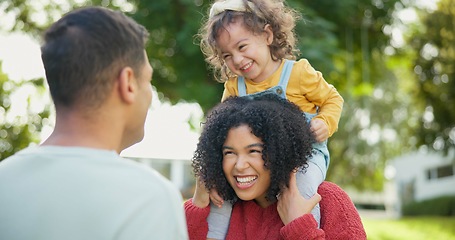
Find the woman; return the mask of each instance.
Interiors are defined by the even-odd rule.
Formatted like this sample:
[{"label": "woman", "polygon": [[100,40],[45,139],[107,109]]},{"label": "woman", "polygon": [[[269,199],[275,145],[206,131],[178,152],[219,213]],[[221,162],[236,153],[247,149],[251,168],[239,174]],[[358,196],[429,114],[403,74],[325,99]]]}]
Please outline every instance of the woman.
[{"label": "woman", "polygon": [[[297,188],[295,171],[305,171],[308,160],[312,153],[312,144],[315,140],[312,134],[307,120],[296,105],[273,94],[267,94],[256,98],[232,97],[216,106],[208,115],[193,160],[194,171],[199,180],[193,198],[185,202],[185,208],[190,239],[205,239],[208,231],[207,219],[210,209],[209,189],[216,189],[225,201],[233,202],[233,207],[226,239],[366,239],[366,235],[358,213],[353,204],[345,192],[333,183],[325,182],[320,186],[316,195],[309,199],[302,198]],[[311,210],[319,202],[321,210],[321,224],[319,229],[315,219],[311,214]]]}]

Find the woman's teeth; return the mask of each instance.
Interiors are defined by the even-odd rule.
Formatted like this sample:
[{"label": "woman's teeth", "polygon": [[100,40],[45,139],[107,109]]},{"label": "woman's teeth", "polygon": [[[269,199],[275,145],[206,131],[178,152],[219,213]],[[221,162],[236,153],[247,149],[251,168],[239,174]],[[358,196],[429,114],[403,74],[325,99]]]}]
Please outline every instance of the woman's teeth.
[{"label": "woman's teeth", "polygon": [[249,176],[247,177],[236,177],[236,181],[243,184],[246,183],[250,183],[258,178],[255,176]]}]

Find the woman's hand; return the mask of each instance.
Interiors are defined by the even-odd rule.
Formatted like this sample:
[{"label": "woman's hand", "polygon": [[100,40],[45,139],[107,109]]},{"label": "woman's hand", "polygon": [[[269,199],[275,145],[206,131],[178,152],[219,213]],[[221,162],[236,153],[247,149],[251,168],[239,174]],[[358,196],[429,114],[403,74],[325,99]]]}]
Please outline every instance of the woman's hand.
[{"label": "woman's hand", "polygon": [[309,199],[305,199],[300,193],[297,187],[296,178],[296,172],[292,172],[290,178],[289,188],[284,189],[278,197],[278,202],[277,209],[280,217],[284,224],[286,225],[295,219],[305,214],[311,213],[311,211],[321,199],[321,196],[317,193]]},{"label": "woman's hand", "polygon": [[205,184],[201,181],[199,177],[196,180],[196,185],[195,190],[192,201],[194,205],[200,208],[204,208],[208,206],[210,202],[209,193],[209,191],[205,188]]},{"label": "woman's hand", "polygon": [[215,189],[211,189],[213,190],[210,190],[209,195],[210,195],[210,199],[217,207],[221,208],[223,203],[224,203],[224,201]]}]

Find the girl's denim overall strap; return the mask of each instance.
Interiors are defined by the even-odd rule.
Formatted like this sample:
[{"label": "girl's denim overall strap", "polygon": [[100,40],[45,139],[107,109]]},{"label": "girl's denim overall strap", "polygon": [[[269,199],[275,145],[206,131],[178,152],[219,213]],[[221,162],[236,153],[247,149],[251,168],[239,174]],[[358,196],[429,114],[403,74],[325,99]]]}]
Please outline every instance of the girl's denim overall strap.
[{"label": "girl's denim overall strap", "polygon": [[241,96],[242,97],[247,95],[246,90],[246,84],[243,76],[238,76],[238,88],[239,96]]},{"label": "girl's denim overall strap", "polygon": [[283,93],[282,97],[285,99],[286,99],[286,91],[289,80],[292,70],[295,61],[291,60],[282,60],[285,61],[282,72],[281,73],[280,80],[278,84],[282,89]]},{"label": "girl's denim overall strap", "polygon": [[291,60],[283,60],[285,61],[278,85],[263,91],[251,94],[248,95],[246,91],[246,85],[245,80],[243,76],[238,76],[238,88],[239,96],[247,96],[247,95],[253,98],[259,95],[261,95],[272,92],[280,96],[285,99],[286,99],[286,90],[290,75],[295,61]]}]

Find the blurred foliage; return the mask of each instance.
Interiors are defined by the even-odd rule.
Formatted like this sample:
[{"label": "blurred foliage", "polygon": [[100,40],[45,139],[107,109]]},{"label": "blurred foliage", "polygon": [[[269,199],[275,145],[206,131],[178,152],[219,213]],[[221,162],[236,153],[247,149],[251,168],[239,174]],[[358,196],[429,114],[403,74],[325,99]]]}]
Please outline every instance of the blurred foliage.
[{"label": "blurred foliage", "polygon": [[434,150],[447,152],[455,147],[455,0],[439,0],[436,10],[430,13],[420,10],[421,24],[414,26],[413,30],[409,36],[409,51],[413,50],[416,54],[413,64],[413,69],[415,76],[414,82],[417,86],[417,91],[413,98],[417,105],[421,108],[420,111],[424,112],[419,120],[420,124],[417,133],[418,145],[425,145]]},{"label": "blurred foliage", "polygon": [[45,5],[41,4],[37,4],[37,1],[21,0],[4,0],[0,2],[0,12],[4,12],[4,17],[8,17],[14,20],[13,24],[6,29],[3,29],[7,26],[0,26],[0,30],[5,31],[18,31],[25,32],[34,36],[38,37],[41,33],[49,24],[51,22],[55,21],[61,14],[61,12],[67,11],[69,8],[63,8],[61,4],[50,3]]},{"label": "blurred foliage", "polygon": [[[424,144],[433,144],[436,139],[448,140],[453,132],[454,115],[453,92],[455,88],[446,85],[453,84],[453,43],[450,39],[453,34],[453,11],[449,17],[448,12],[454,5],[432,13],[427,17],[422,13],[425,28],[418,28],[412,34],[411,43],[403,47],[393,45],[392,28],[401,22],[396,17],[396,11],[413,6],[414,0],[346,0],[342,1],[324,0],[288,0],[287,4],[299,10],[304,18],[297,25],[301,57],[307,58],[316,69],[322,72],[326,80],[335,86],[344,98],[345,103],[338,131],[330,140],[331,164],[327,179],[343,186],[352,185],[360,189],[365,188],[380,190],[383,184],[383,170],[388,159],[413,150]],[[205,112],[220,101],[223,85],[214,80],[194,37],[212,1],[196,0],[141,1],[101,0],[82,1],[68,0],[69,4],[51,2],[46,6],[39,6],[32,0],[4,0],[0,8],[16,15],[18,20],[11,30],[24,31],[36,35],[63,12],[84,5],[100,5],[124,11],[148,29],[151,35],[147,49],[154,71],[153,84],[164,98],[174,103],[183,102],[198,102]],[[31,16],[40,9],[45,9],[47,24],[37,25]],[[429,46],[439,49],[437,56],[426,60],[420,53]],[[434,118],[431,124],[422,124],[423,113],[431,107]],[[419,73],[419,88],[415,85],[415,73]],[[454,0],[441,0],[441,3]],[[452,104],[443,104],[445,100]]]},{"label": "blurred foliage", "polygon": [[215,103],[220,102],[223,85],[218,83],[212,78],[212,74],[208,71],[204,58],[195,41],[195,36],[201,24],[202,19],[208,7],[208,2],[189,0],[169,0],[165,1],[136,1],[137,11],[132,13],[132,17],[145,26],[150,32],[150,41],[146,50],[150,56],[152,66],[154,67],[154,74],[152,84],[168,99],[173,103],[183,101],[198,102],[202,108],[206,110],[212,107]]},{"label": "blurred foliage", "polygon": [[405,216],[450,216],[455,217],[455,196],[441,196],[436,198],[428,199],[422,201],[409,203],[403,206],[402,213]]},{"label": "blurred foliage", "polygon": [[[14,91],[27,84],[31,84],[38,88],[43,88],[43,79],[33,79],[26,82],[18,83],[10,80],[7,75],[2,72],[2,65],[0,61],[0,161],[12,155],[16,152],[28,146],[32,143],[36,143],[39,141],[38,134],[41,130],[42,126],[42,120],[49,117],[49,110],[45,110],[39,113],[35,113],[29,110],[27,112],[27,116],[14,116],[14,112],[12,110],[13,102],[12,104],[11,96]],[[31,99],[29,95],[28,102],[30,106]]]}]

